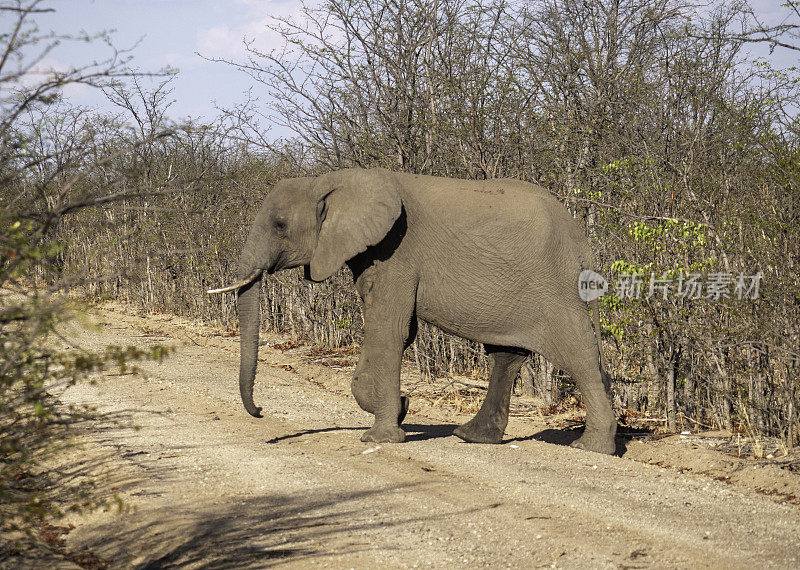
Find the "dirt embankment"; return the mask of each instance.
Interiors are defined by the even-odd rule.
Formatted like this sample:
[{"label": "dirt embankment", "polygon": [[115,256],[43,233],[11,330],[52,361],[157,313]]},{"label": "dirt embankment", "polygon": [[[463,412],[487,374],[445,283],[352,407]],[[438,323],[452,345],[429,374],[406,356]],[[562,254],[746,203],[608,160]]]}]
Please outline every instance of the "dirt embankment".
[{"label": "dirt embankment", "polygon": [[120,568],[201,567],[228,568],[280,566],[293,567],[523,567],[798,567],[800,563],[800,507],[791,497],[800,497],[800,476],[778,466],[753,464],[707,448],[693,438],[622,442],[623,457],[607,457],[566,447],[573,435],[534,413],[532,403],[515,397],[515,410],[503,445],[466,444],[451,434],[454,427],[469,418],[436,401],[448,393],[447,382],[429,383],[404,372],[404,384],[413,399],[405,427],[409,435],[406,444],[368,445],[358,440],[371,421],[349,394],[349,369],[356,356],[302,356],[302,351],[271,348],[286,339],[266,338],[256,385],[256,404],[264,407],[264,419],[252,419],[242,409],[237,390],[238,340],[174,317],[139,317],[109,305],[95,314],[102,329],[74,329],[69,333],[82,346],[169,344],[178,347],[173,358],[143,366],[143,376],[114,376],[70,389],[61,398],[67,403],[89,403],[125,422],[97,424],[63,466],[81,462],[102,484],[97,493],[118,494],[126,508],[71,516],[62,524],[75,524],[65,544],[72,553],[86,550]]}]

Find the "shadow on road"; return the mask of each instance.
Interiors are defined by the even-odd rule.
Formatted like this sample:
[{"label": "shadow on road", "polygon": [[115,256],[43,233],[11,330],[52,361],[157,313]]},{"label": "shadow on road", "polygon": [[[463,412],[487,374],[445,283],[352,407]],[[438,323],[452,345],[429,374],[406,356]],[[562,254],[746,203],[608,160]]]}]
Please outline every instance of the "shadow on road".
[{"label": "shadow on road", "polygon": [[361,426],[357,427],[344,427],[334,426],[332,427],[303,430],[297,432],[275,437],[266,441],[266,443],[271,444],[296,438],[316,434],[343,431],[365,431],[367,428]]},{"label": "shadow on road", "polygon": [[[456,426],[451,424],[403,424],[402,426],[407,434],[406,441],[423,441],[431,439],[447,437],[451,436]],[[350,427],[335,427],[304,430],[271,438],[265,442],[269,444],[276,443],[292,439],[316,434],[343,431],[365,431],[369,428],[366,426]]]},{"label": "shadow on road", "polygon": [[[503,439],[502,444],[525,441],[539,441],[564,446],[569,446],[583,434],[583,426],[563,429],[547,428],[529,436]],[[403,428],[406,432],[406,441],[411,442],[450,437],[457,426],[453,424],[403,424]],[[323,433],[341,431],[363,431],[367,429],[364,425],[357,427],[333,427],[304,430],[270,439],[265,443],[276,443],[294,438]],[[618,426],[615,455],[622,457],[627,450],[627,443],[636,437],[648,432],[641,430],[632,430],[628,427]]]},{"label": "shadow on road", "polygon": [[[515,438],[503,441],[503,443],[509,443],[517,441],[528,441],[532,440],[564,446],[569,446],[583,434],[583,427],[578,428],[558,429],[551,428],[545,429],[526,437]],[[616,439],[616,448],[615,455],[622,457],[627,450],[627,444],[636,435],[625,432],[619,429]]]},{"label": "shadow on road", "polygon": [[[265,495],[236,501],[232,504],[183,505],[132,514],[122,530],[119,522],[95,528],[92,535],[102,542],[104,553],[129,553],[127,561],[115,555],[113,563],[120,566],[150,569],[180,567],[227,569],[254,567],[261,568],[304,561],[304,565],[324,556],[336,566],[336,560],[372,550],[373,545],[369,542],[370,530],[409,525],[416,525],[455,514],[464,515],[480,509],[462,509],[455,513],[390,519],[374,516],[374,512],[364,508],[365,503],[378,504],[381,495],[391,496],[399,491],[411,488],[416,484],[404,484],[360,491],[321,494]],[[98,550],[97,545],[85,545]]]},{"label": "shadow on road", "polygon": [[403,424],[403,428],[407,432],[406,441],[423,441],[431,439],[442,438],[452,436],[454,431],[457,426],[453,424]]}]

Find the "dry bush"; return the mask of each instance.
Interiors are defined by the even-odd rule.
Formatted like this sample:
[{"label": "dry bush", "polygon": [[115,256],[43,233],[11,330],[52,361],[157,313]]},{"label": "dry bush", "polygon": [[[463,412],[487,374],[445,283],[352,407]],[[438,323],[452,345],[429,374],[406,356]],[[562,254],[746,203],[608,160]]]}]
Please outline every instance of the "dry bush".
[{"label": "dry bush", "polygon": [[[603,303],[604,348],[618,407],[661,417],[674,429],[680,417],[699,427],[747,427],[797,444],[800,400],[800,320],[798,256],[799,167],[798,84],[791,72],[748,62],[743,49],[746,38],[733,33],[736,23],[753,15],[740,3],[723,4],[704,14],[681,2],[538,0],[521,4],[448,1],[434,3],[337,0],[308,11],[303,27],[288,21],[275,23],[295,49],[269,54],[252,51],[244,65],[260,89],[273,96],[270,109],[251,105],[228,111],[217,125],[192,125],[121,160],[105,173],[142,188],[170,192],[117,204],[69,226],[63,266],[106,278],[92,286],[91,294],[124,298],[150,310],[173,311],[236,326],[232,296],[208,298],[203,290],[229,279],[255,207],[276,178],[349,166],[385,166],[402,171],[468,178],[514,177],[549,186],[582,223],[598,254],[599,270],[613,281],[621,273],[676,277],[682,272],[764,275],[759,299],[631,299],[609,296]],[[335,347],[359,343],[362,315],[345,271],[326,284],[311,286],[291,272],[265,281],[265,326]],[[480,348],[423,324],[409,355],[427,375],[485,372],[486,360]],[[537,356],[531,362],[534,391],[554,400],[572,392],[571,384]],[[295,129],[291,143],[268,142],[254,118],[260,117]],[[145,104],[158,98],[120,97],[123,106]],[[142,133],[157,131],[160,125],[139,125]],[[309,73],[308,82],[293,81],[300,72]],[[156,121],[163,113],[139,113]]]}]

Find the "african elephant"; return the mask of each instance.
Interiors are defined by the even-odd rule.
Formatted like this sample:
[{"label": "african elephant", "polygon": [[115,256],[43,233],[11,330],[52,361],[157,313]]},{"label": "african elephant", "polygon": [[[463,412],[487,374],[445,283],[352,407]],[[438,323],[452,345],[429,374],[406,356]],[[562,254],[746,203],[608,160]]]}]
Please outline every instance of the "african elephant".
[{"label": "african elephant", "polygon": [[616,420],[608,398],[597,340],[585,302],[578,295],[578,275],[591,266],[593,257],[581,228],[561,203],[539,186],[511,179],[471,181],[357,168],[331,172],[318,177],[281,180],[266,196],[240,255],[236,284],[209,292],[237,291],[241,333],[240,391],[246,411],[258,418],[261,410],[252,401],[258,349],[260,276],[303,265],[308,280],[323,281],[347,263],[364,308],[364,342],[351,387],[359,407],[375,415],[373,427],[364,433],[361,441],[402,442],[406,436],[400,425],[408,408],[408,399],[400,394],[400,358],[415,336],[418,318],[460,337],[483,343],[493,360],[487,395],[477,415],[454,432],[468,442],[499,443],[507,426],[510,396],[516,374],[531,351],[537,352],[574,378],[587,409],[586,431],[572,446],[609,454],[615,451]]}]

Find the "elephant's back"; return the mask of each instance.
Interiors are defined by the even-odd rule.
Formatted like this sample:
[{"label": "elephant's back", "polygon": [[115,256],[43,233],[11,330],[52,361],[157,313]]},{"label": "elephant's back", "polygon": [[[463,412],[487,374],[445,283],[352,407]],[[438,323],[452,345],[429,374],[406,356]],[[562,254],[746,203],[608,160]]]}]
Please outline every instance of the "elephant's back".
[{"label": "elephant's back", "polygon": [[426,232],[437,236],[446,243],[461,244],[466,241],[473,245],[484,244],[498,254],[536,243],[540,247],[557,246],[559,242],[585,241],[582,230],[567,209],[545,189],[537,185],[512,179],[474,181],[417,175],[399,174],[402,198],[409,218],[409,224],[424,227]]},{"label": "elephant's back", "polygon": [[473,211],[475,216],[482,210],[497,208],[509,209],[535,205],[558,204],[558,202],[544,187],[514,179],[467,180],[421,175],[396,174],[404,191],[413,195],[413,198],[427,204],[443,206],[447,208],[455,207],[465,212]]}]

